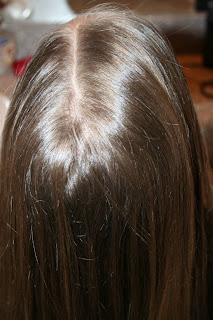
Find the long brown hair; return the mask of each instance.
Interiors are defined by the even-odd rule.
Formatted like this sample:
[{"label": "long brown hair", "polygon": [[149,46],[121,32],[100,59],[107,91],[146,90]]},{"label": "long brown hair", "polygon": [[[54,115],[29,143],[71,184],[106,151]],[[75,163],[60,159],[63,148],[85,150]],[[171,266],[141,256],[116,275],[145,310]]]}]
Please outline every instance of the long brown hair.
[{"label": "long brown hair", "polygon": [[180,67],[175,59],[173,51],[164,36],[149,23],[131,12],[99,7],[86,13],[55,31],[44,40],[16,88],[4,128],[1,161],[0,203],[1,217],[1,308],[7,319],[123,319],[207,319],[207,260],[208,252],[205,227],[206,217],[204,203],[208,205],[208,182],[206,176],[207,166],[199,129],[191,98]]}]

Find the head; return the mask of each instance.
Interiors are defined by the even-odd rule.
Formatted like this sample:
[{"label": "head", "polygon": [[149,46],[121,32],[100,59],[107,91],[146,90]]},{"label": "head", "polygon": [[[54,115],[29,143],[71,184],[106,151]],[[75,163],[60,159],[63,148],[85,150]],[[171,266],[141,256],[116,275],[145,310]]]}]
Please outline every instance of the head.
[{"label": "head", "polygon": [[206,163],[194,108],[183,75],[172,50],[164,36],[149,23],[131,12],[100,8],[85,13],[52,33],[43,41],[15,90],[3,133],[1,181],[1,224],[4,249],[2,256],[2,268],[6,285],[5,303],[9,319],[15,319],[20,315],[27,319],[148,319],[188,319],[195,315],[199,317],[206,314],[206,243],[204,225],[203,185],[206,178]]}]

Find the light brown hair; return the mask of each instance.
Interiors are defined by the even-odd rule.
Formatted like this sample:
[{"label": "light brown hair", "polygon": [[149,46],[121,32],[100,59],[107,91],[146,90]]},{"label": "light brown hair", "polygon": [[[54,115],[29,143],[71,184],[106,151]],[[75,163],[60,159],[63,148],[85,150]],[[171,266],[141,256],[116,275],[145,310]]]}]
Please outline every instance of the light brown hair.
[{"label": "light brown hair", "polygon": [[58,29],[44,40],[16,88],[4,129],[2,154],[0,195],[2,251],[1,258],[1,305],[8,319],[121,319],[163,319],[207,319],[207,246],[205,226],[206,216],[203,198],[208,208],[208,182],[206,176],[207,164],[197,121],[191,98],[180,67],[169,44],[162,34],[148,22],[131,12],[105,8],[97,8],[83,14],[74,21]]}]

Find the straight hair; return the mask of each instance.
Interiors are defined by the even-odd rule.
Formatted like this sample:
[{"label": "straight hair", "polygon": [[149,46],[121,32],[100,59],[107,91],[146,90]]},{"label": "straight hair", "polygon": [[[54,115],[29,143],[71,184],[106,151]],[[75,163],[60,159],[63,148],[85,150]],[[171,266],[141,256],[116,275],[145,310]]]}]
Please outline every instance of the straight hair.
[{"label": "straight hair", "polygon": [[108,319],[133,320],[142,319],[155,320],[208,319],[208,290],[207,285],[208,247],[206,226],[211,197],[207,173],[208,165],[193,104],[181,69],[167,40],[153,25],[132,12],[108,7],[96,7],[48,35],[42,43],[15,89],[3,134],[0,181],[1,252],[0,267],[2,277],[0,286],[1,314],[7,319],[53,319],[90,320]]}]

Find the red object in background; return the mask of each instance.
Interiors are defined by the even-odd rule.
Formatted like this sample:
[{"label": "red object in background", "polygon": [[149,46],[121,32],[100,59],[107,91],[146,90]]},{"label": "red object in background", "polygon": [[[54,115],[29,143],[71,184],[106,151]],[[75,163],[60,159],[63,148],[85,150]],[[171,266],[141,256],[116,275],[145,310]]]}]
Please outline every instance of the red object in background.
[{"label": "red object in background", "polygon": [[23,74],[29,62],[31,61],[32,57],[32,56],[28,57],[27,57],[14,61],[12,66],[13,68],[14,74],[19,77],[21,77]]}]

